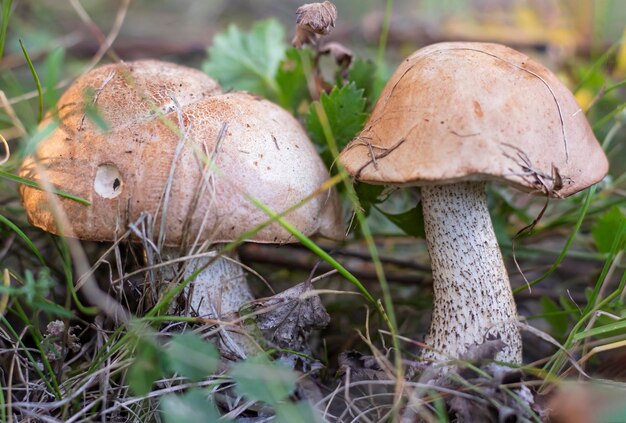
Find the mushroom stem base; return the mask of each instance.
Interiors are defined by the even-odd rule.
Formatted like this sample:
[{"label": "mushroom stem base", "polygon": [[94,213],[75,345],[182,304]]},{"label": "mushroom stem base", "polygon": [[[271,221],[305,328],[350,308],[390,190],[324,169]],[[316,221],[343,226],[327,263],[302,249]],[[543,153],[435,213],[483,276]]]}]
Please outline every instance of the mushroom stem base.
[{"label": "mushroom stem base", "polygon": [[435,186],[426,186],[421,188],[426,237],[432,265],[434,296],[434,303],[431,327],[425,342],[432,348],[424,351],[423,358],[438,361],[459,358],[472,359],[491,358],[512,363],[521,363],[522,347],[520,332],[516,324],[517,318],[516,308],[507,273],[492,225],[488,209],[484,182],[463,182],[454,184]]},{"label": "mushroom stem base", "polygon": [[[238,312],[242,306],[253,299],[237,254],[233,252],[226,253],[216,258],[219,253],[215,250],[215,254],[206,257],[190,259],[185,262],[180,282],[189,279],[194,273],[199,272],[194,279],[186,286],[184,291],[179,297],[175,306],[186,315],[191,315],[228,322],[239,318]],[[245,329],[239,325],[231,325],[225,324],[219,334],[221,349],[226,349],[242,358],[259,349],[248,337],[240,334]],[[179,256],[178,250],[166,249],[163,253],[164,258],[170,260]]]}]

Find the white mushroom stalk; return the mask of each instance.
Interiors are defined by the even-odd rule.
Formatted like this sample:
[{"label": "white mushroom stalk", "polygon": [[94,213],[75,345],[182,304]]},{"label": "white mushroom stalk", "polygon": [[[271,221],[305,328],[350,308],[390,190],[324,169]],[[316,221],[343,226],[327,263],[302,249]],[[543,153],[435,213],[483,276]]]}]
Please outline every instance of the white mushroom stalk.
[{"label": "white mushroom stalk", "polygon": [[[239,312],[243,306],[254,299],[242,267],[239,262],[238,254],[234,251],[222,252],[214,245],[213,250],[201,257],[192,258],[185,260],[182,281],[194,277],[186,286],[177,303],[172,305],[171,309],[175,308],[182,309],[183,315],[191,315],[223,322],[219,335],[221,349],[228,351],[237,357],[244,358],[260,350],[255,342],[243,333],[244,331],[240,324],[234,322],[240,317]],[[164,260],[172,260],[179,257],[179,249],[166,247],[163,251]],[[172,268],[165,272],[170,278],[175,276]]]},{"label": "white mushroom stalk", "polygon": [[426,340],[430,348],[424,351],[423,357],[437,361],[464,357],[468,351],[483,344],[490,339],[500,339],[505,345],[496,355],[497,360],[513,363],[521,363],[522,355],[521,337],[516,323],[517,315],[508,276],[495,235],[487,206],[484,182],[463,182],[454,184],[421,187],[425,230],[432,266],[434,303],[431,327]]}]

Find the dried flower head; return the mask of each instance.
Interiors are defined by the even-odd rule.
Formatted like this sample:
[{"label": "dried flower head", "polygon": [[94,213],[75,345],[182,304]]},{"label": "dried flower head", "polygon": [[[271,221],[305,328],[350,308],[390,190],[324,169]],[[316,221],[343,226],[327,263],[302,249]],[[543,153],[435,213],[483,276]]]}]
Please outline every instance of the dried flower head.
[{"label": "dried flower head", "polygon": [[296,12],[296,35],[291,43],[299,49],[302,45],[309,44],[315,44],[320,35],[327,35],[335,25],[335,21],[337,18],[337,13],[336,6],[328,0],[322,3],[314,3],[306,4],[298,8]]}]

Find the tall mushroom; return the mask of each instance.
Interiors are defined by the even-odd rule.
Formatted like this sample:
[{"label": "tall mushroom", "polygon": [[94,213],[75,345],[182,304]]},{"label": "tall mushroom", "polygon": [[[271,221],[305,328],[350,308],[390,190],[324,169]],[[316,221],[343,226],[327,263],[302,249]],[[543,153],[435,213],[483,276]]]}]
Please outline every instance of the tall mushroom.
[{"label": "tall mushroom", "polygon": [[[221,243],[233,241],[268,220],[268,216],[250,202],[248,196],[256,198],[275,211],[282,212],[311,197],[284,217],[307,236],[317,233],[333,238],[341,237],[341,220],[337,198],[333,190],[316,193],[328,177],[328,173],[303,129],[289,113],[269,102],[245,93],[221,93],[180,74],[171,85],[166,72],[152,75],[149,80],[143,80],[143,61],[98,69],[83,77],[63,95],[60,101],[59,127],[36,148],[36,160],[29,158],[22,164],[21,176],[37,180],[45,177],[58,188],[88,199],[92,205],[86,206],[67,199],[59,199],[77,237],[84,240],[113,241],[145,212],[155,217],[154,228],[159,234],[155,242],[170,257],[209,250],[219,251]],[[192,259],[186,262],[185,276],[200,271],[187,293],[189,309],[200,316],[229,319],[252,297],[235,252],[217,258]],[[22,185],[21,194],[27,215],[32,224],[52,233],[59,231],[47,202],[47,193]],[[283,243],[296,241],[277,223],[272,223],[250,237],[249,242]],[[85,86],[96,92],[92,100],[109,127],[105,130],[83,118]],[[177,87],[198,85],[193,92],[180,92]],[[121,88],[129,73],[132,87]]]},{"label": "tall mushroom", "polygon": [[490,219],[485,192],[486,181],[503,182],[522,190],[556,198],[567,197],[601,180],[609,170],[607,160],[574,97],[552,72],[525,55],[502,45],[483,43],[440,43],[419,50],[403,61],[384,89],[364,129],[342,152],[340,160],[355,179],[369,183],[421,187],[426,238],[431,259],[434,284],[434,303],[431,327],[426,339],[430,348],[423,353],[424,358],[435,360],[462,357],[473,348],[492,338],[501,338],[504,346],[496,355],[497,359],[513,363],[521,363],[522,348],[515,307],[508,277]]}]

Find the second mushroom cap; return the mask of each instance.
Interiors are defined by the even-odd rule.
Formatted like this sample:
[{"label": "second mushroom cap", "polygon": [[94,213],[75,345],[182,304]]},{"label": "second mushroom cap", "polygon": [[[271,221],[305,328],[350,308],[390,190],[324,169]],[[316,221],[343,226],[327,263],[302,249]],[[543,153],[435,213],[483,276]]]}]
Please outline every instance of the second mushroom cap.
[{"label": "second mushroom cap", "polygon": [[607,174],[608,162],[575,98],[553,73],[524,54],[501,45],[485,43],[440,43],[419,50],[403,61],[385,87],[364,129],[341,154],[341,162],[361,181],[377,184],[415,185],[449,183],[465,180],[496,180],[508,183],[526,191],[536,191],[556,197],[566,197],[597,182]]}]

